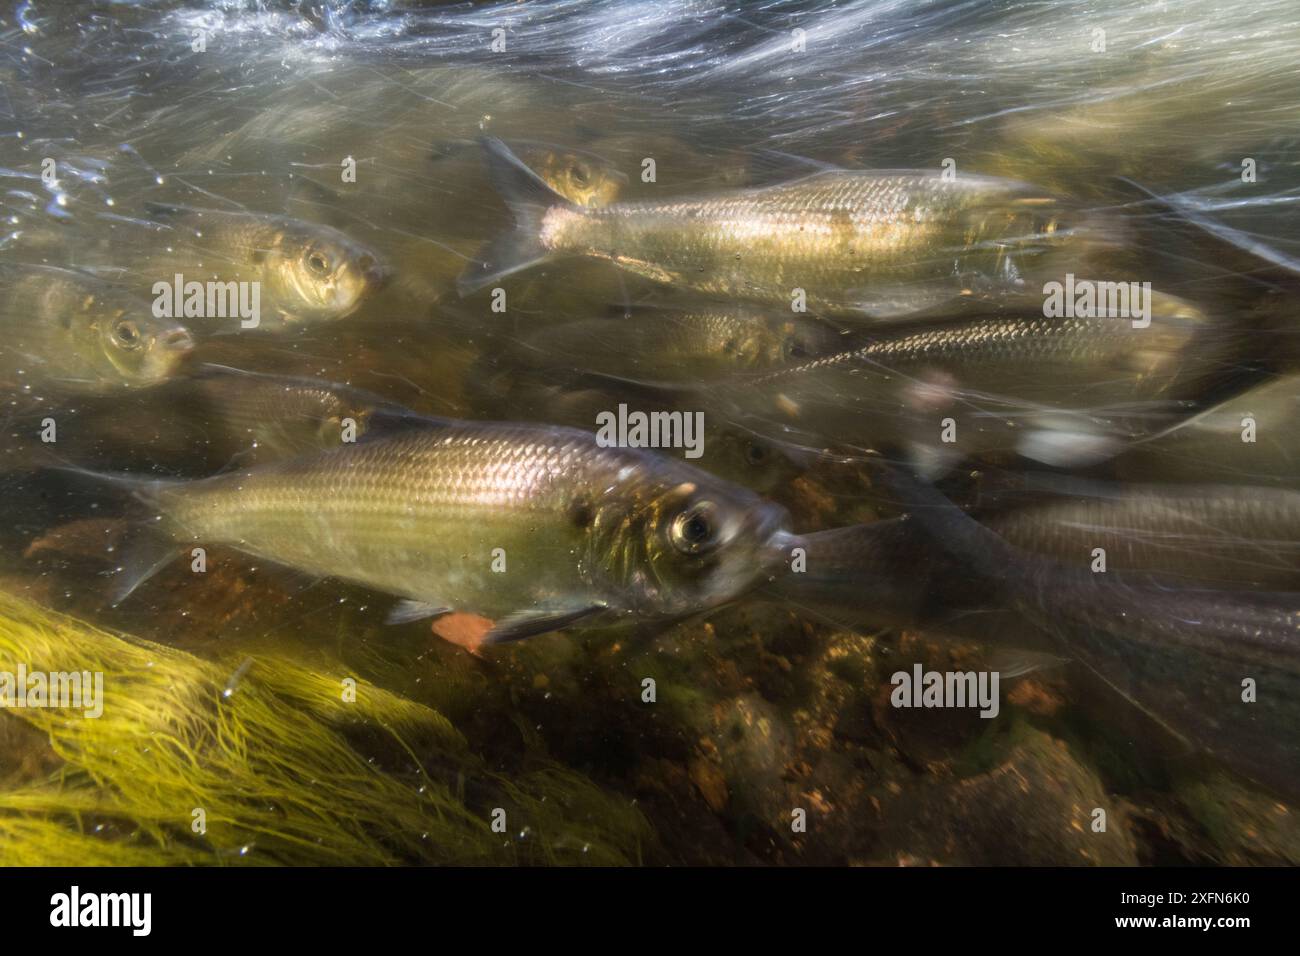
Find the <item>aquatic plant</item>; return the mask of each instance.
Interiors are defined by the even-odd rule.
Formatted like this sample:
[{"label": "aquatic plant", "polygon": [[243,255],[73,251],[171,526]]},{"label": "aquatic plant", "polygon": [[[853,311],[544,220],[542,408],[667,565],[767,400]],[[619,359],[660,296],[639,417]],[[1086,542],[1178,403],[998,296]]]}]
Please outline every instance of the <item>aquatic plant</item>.
[{"label": "aquatic plant", "polygon": [[638,861],[651,832],[637,809],[572,772],[539,760],[512,777],[488,771],[454,727],[435,710],[363,681],[345,686],[346,674],[329,674],[274,656],[231,664],[206,660],[166,646],[114,634],[0,592],[0,661],[26,664],[30,671],[90,671],[104,674],[103,715],[93,719],[74,709],[27,708],[8,711],[47,736],[50,748],[64,763],[51,778],[0,792],[0,863],[8,865],[321,864],[345,865],[570,863],[621,864]]}]

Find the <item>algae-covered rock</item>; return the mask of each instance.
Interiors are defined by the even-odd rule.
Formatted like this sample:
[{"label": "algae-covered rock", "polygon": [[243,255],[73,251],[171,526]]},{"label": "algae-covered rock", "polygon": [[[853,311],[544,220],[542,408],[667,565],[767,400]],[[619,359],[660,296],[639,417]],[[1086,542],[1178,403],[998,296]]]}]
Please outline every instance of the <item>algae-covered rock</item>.
[{"label": "algae-covered rock", "polygon": [[1235,866],[1248,865],[1300,865],[1300,814],[1290,802],[1250,788],[1220,772],[1203,776],[1176,780],[1174,789],[1178,799],[1209,841],[1188,839],[1190,845],[1204,848],[1205,861]]},{"label": "algae-covered rock", "polygon": [[876,862],[900,862],[952,865],[1135,865],[1138,861],[1136,843],[1128,823],[1123,802],[1107,792],[1096,772],[1077,759],[1066,743],[1022,721],[1013,722],[989,769],[964,777],[929,776],[882,796],[882,839]]}]

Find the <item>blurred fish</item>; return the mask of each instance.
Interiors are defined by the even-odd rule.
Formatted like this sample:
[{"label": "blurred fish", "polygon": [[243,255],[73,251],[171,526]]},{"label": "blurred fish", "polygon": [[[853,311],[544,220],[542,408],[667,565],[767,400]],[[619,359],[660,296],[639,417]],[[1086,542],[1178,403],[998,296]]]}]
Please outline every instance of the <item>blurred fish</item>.
[{"label": "blurred fish", "polygon": [[1294,485],[1300,481],[1300,431],[1296,424],[1300,419],[1300,376],[1291,375],[1275,379],[1222,402],[1150,440],[1136,444],[1114,461],[1117,473],[1126,479],[1195,482],[1239,481],[1254,484]]},{"label": "blurred fish", "polygon": [[708,294],[742,298],[789,307],[796,287],[804,289],[809,310],[885,318],[919,312],[972,292],[1003,292],[1020,286],[1024,262],[1063,240],[1065,211],[1055,199],[1019,182],[969,175],[947,180],[926,171],[876,172],[825,171],[782,185],[703,198],[615,204],[597,209],[578,208],[553,191],[497,139],[484,140],[493,180],[515,219],[516,229],[486,246],[458,282],[462,294],[469,294],[520,270],[560,256],[589,256],[607,260],[639,276]]},{"label": "blurred fish", "polygon": [[1215,587],[1250,587],[1300,591],[1300,492],[1287,489],[1228,485],[1125,485],[1052,478],[1041,485],[1070,495],[1020,503],[982,520],[1001,537],[1025,551],[1049,556],[1064,564],[1084,568],[1094,563],[1094,548],[1104,548],[1106,572],[1144,572]]},{"label": "blurred fish", "polygon": [[38,266],[12,266],[0,270],[0,312],[5,332],[0,357],[0,380],[11,387],[22,388],[37,394],[105,394],[126,388],[156,385],[173,375],[194,346],[191,335],[180,322],[155,317],[147,300],[136,298],[120,287],[75,270]]},{"label": "blurred fish", "polygon": [[[516,155],[556,193],[577,206],[604,206],[616,200],[629,180],[612,163],[593,152],[554,144],[514,140]],[[436,143],[433,152],[433,160],[439,162],[472,151],[478,152],[478,143],[472,139]]]},{"label": "blurred fish", "polygon": [[933,604],[933,587],[944,571],[944,551],[930,547],[906,520],[896,518],[799,535],[791,541],[791,546],[803,549],[804,563],[800,570],[778,575],[760,590],[763,595],[837,622],[863,623],[873,628],[921,626]]},{"label": "blurred fish", "polygon": [[548,426],[426,421],[424,426],[373,438],[312,456],[188,483],[119,477],[111,480],[132,490],[170,540],[147,546],[154,532],[145,531],[121,593],[125,595],[174,556],[177,541],[224,545],[313,574],[347,580],[403,597],[393,620],[413,620],[454,610],[484,616],[496,622],[487,642],[508,641],[567,627],[680,618],[733,601],[754,587],[782,555],[787,517],[782,508],[679,462],[642,451],[600,447],[592,434]]},{"label": "blurred fish", "polygon": [[378,254],[331,227],[275,215],[194,208],[148,203],[147,207],[155,221],[166,225],[177,234],[167,240],[169,247],[132,266],[132,272],[156,282],[172,283],[174,274],[183,274],[185,282],[259,282],[261,313],[258,329],[276,331],[295,325],[334,321],[348,316],[387,282],[387,272]]},{"label": "blurred fish", "polygon": [[754,314],[737,310],[676,311],[667,309],[642,309],[629,316],[581,320],[548,327],[524,335],[511,351],[532,367],[560,367],[664,381],[708,379],[729,373],[766,370],[828,355],[843,347],[845,337],[831,326],[805,316]]},{"label": "blurred fish", "polygon": [[[889,482],[921,530],[975,575],[998,587],[999,598],[1029,617],[1069,655],[1184,742],[1210,753],[1258,781],[1288,793],[1300,793],[1300,713],[1294,705],[1300,684],[1300,592],[1240,592],[1169,587],[1156,579],[1062,564],[1021,550],[969,516],[926,483],[895,471]],[[1243,699],[1244,677],[1269,690],[1257,698],[1266,705],[1257,708]]]},{"label": "blurred fish", "polygon": [[[4,442],[0,444],[0,468],[11,471],[76,462],[80,467],[158,469],[174,474],[206,476],[239,462],[243,467],[331,449],[365,435],[377,414],[391,430],[403,422],[421,420],[415,412],[358,388],[317,379],[250,372],[206,363],[145,392],[86,397],[81,395],[67,401],[42,404],[38,409],[9,418]],[[58,444],[54,447],[40,440],[40,420],[48,414],[59,423]]]},{"label": "blurred fish", "polygon": [[[870,334],[864,345],[826,357],[753,376],[740,376],[679,394],[679,402],[697,402],[722,418],[772,438],[815,447],[829,444],[903,452],[929,474],[938,474],[961,458],[1011,451],[1053,465],[1089,465],[1115,454],[1124,444],[1169,425],[1190,412],[1180,401],[1198,380],[1219,370],[1226,341],[1197,308],[1171,296],[1154,294],[1150,326],[1135,329],[1132,320],[1117,318],[1045,318],[1041,311],[913,323]],[[647,387],[663,392],[672,388],[649,383]]]},{"label": "blurred fish", "polygon": [[[586,145],[619,169],[641,170],[645,157],[656,157],[656,183],[645,184],[635,177],[628,184],[638,199],[658,188],[659,183],[671,184],[675,187],[696,187],[701,184],[733,186],[744,186],[753,179],[750,165],[753,158],[749,150],[723,146],[711,141],[705,150],[664,129],[642,127],[633,132],[613,133],[595,133]],[[520,154],[529,165],[533,165],[527,154]]]},{"label": "blurred fish", "polygon": [[240,451],[251,451],[258,462],[323,451],[357,439],[367,433],[372,415],[381,409],[398,418],[415,414],[362,389],[314,379],[257,373],[206,364],[193,378],[176,386],[190,392],[202,404],[193,420],[206,423],[208,432],[214,424],[225,428],[229,441],[224,445]]}]

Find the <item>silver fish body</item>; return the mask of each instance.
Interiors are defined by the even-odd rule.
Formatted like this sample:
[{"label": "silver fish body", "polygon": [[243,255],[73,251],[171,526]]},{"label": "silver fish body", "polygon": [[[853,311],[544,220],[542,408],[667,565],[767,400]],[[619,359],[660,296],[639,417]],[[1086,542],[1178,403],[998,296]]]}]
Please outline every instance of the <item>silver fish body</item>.
[{"label": "silver fish body", "polygon": [[1220,361],[1202,315],[1167,296],[1147,328],[1135,328],[1130,320],[1118,318],[1050,318],[1030,313],[933,322],[875,334],[861,347],[803,364],[719,384],[706,393],[723,414],[743,420],[765,434],[772,430],[800,435],[801,440],[879,449],[901,447],[955,458],[1012,450],[1050,464],[1080,464],[1108,457],[1125,444],[1176,420],[1186,385]]},{"label": "silver fish body", "polygon": [[590,623],[679,617],[732,601],[754,586],[775,559],[772,546],[784,536],[784,509],[683,464],[642,451],[600,447],[591,434],[544,426],[449,422],[407,430],[304,458],[189,483],[154,483],[139,491],[176,539],[221,544],[316,575],[340,578],[394,594],[429,609],[467,611],[506,624],[507,633],[535,633],[583,619]]},{"label": "silver fish body", "polygon": [[710,295],[791,307],[799,293],[810,311],[886,318],[920,312],[971,291],[1007,291],[1021,287],[1023,262],[1061,241],[1064,211],[1060,202],[1023,183],[974,175],[947,178],[930,171],[823,172],[785,184],[702,198],[616,203],[597,208],[580,208],[560,198],[498,141],[486,141],[495,183],[515,216],[517,231],[489,245],[459,284],[464,295],[539,261],[566,255],[598,257],[645,278]]},{"label": "silver fish body", "polygon": [[985,519],[989,527],[1010,543],[1029,552],[1045,555],[1064,564],[1088,569],[1099,560],[1095,549],[1101,548],[1106,573],[1142,572],[1212,587],[1250,587],[1300,591],[1300,492],[1280,488],[1215,485],[1125,485],[1087,484],[1075,495],[1025,503]]}]

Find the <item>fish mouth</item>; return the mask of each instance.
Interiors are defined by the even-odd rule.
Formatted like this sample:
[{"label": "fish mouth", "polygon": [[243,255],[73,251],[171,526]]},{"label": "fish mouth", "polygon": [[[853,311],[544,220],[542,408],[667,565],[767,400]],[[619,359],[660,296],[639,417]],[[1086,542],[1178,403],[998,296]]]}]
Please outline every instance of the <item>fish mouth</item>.
[{"label": "fish mouth", "polygon": [[132,380],[130,384],[139,387],[146,387],[164,382],[176,374],[189,363],[195,351],[196,342],[187,328],[173,328],[157,334],[137,369],[131,372],[123,370],[123,374]]},{"label": "fish mouth", "polygon": [[169,331],[160,336],[158,341],[161,348],[174,360],[183,359],[193,352],[195,345],[194,337],[187,329],[180,328]]}]

